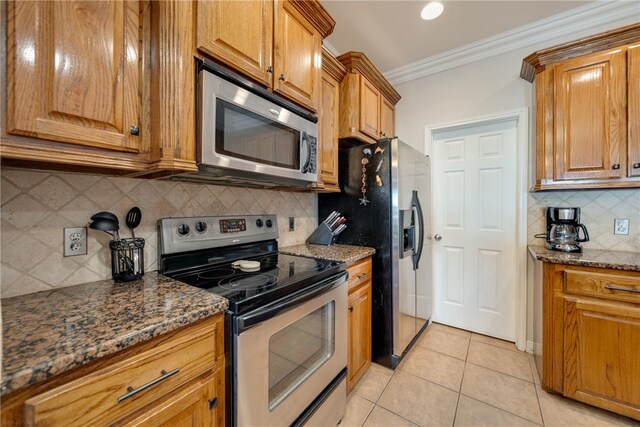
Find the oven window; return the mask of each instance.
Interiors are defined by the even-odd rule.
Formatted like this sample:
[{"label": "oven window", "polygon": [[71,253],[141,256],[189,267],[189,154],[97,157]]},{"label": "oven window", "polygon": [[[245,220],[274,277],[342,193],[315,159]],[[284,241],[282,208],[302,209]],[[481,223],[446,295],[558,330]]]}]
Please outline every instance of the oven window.
[{"label": "oven window", "polygon": [[300,131],[289,128],[277,122],[268,119],[218,98],[216,102],[216,152],[233,157],[263,164],[298,170],[300,169]]},{"label": "oven window", "polygon": [[270,337],[269,344],[269,410],[271,411],[321,366],[326,361],[335,353],[335,302],[332,301],[293,323]]}]

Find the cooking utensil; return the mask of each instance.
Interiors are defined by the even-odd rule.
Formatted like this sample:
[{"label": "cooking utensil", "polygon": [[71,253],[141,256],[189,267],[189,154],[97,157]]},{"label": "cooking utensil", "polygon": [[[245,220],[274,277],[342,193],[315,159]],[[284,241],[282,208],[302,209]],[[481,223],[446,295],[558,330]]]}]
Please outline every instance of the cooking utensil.
[{"label": "cooking utensil", "polygon": [[136,239],[135,236],[134,229],[140,224],[141,220],[141,211],[138,207],[134,207],[129,210],[126,216],[126,223],[127,227],[131,230],[132,238]]},{"label": "cooking utensil", "polygon": [[110,212],[103,211],[95,214],[90,217],[91,220],[102,219],[104,219],[114,221],[119,224],[119,221],[116,215]]}]

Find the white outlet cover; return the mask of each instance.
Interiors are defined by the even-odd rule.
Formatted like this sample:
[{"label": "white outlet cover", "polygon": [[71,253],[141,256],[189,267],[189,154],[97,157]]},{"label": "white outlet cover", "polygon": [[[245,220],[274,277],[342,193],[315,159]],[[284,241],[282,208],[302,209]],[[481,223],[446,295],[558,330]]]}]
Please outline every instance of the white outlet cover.
[{"label": "white outlet cover", "polygon": [[87,255],[87,227],[74,227],[72,228],[64,228],[64,257],[70,256]]},{"label": "white outlet cover", "polygon": [[616,218],[614,220],[614,234],[619,235],[628,235],[629,233],[629,219],[627,218],[624,219]]}]

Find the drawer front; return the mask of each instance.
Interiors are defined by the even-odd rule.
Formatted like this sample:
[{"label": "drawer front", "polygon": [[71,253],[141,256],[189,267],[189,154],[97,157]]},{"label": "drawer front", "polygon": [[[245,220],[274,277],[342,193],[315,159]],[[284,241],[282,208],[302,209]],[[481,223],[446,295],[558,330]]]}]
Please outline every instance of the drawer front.
[{"label": "drawer front", "polygon": [[348,290],[354,289],[371,278],[372,270],[372,264],[371,257],[368,257],[351,264],[347,267],[347,271],[349,275],[348,284]]},{"label": "drawer front", "polygon": [[141,408],[205,372],[212,371],[216,368],[216,335],[222,333],[218,328],[219,323],[214,324],[206,323],[186,329],[150,350],[104,368],[96,372],[34,397],[25,402],[25,417],[27,425],[103,425],[111,423]]},{"label": "drawer front", "polygon": [[609,272],[603,273],[591,271],[585,271],[566,269],[564,272],[564,289],[566,293],[576,294],[627,302],[640,303],[640,273],[619,273]]}]

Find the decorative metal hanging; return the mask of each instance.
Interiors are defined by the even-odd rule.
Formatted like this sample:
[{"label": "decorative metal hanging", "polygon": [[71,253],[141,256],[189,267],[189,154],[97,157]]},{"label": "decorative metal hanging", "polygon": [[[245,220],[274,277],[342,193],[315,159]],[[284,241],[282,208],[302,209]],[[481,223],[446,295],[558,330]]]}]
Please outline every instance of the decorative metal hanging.
[{"label": "decorative metal hanging", "polygon": [[358,200],[360,201],[360,205],[366,206],[369,202],[369,201],[366,196],[367,187],[366,180],[366,166],[369,162],[370,161],[366,158],[361,159],[362,169],[362,184],[361,189],[362,197]]}]

